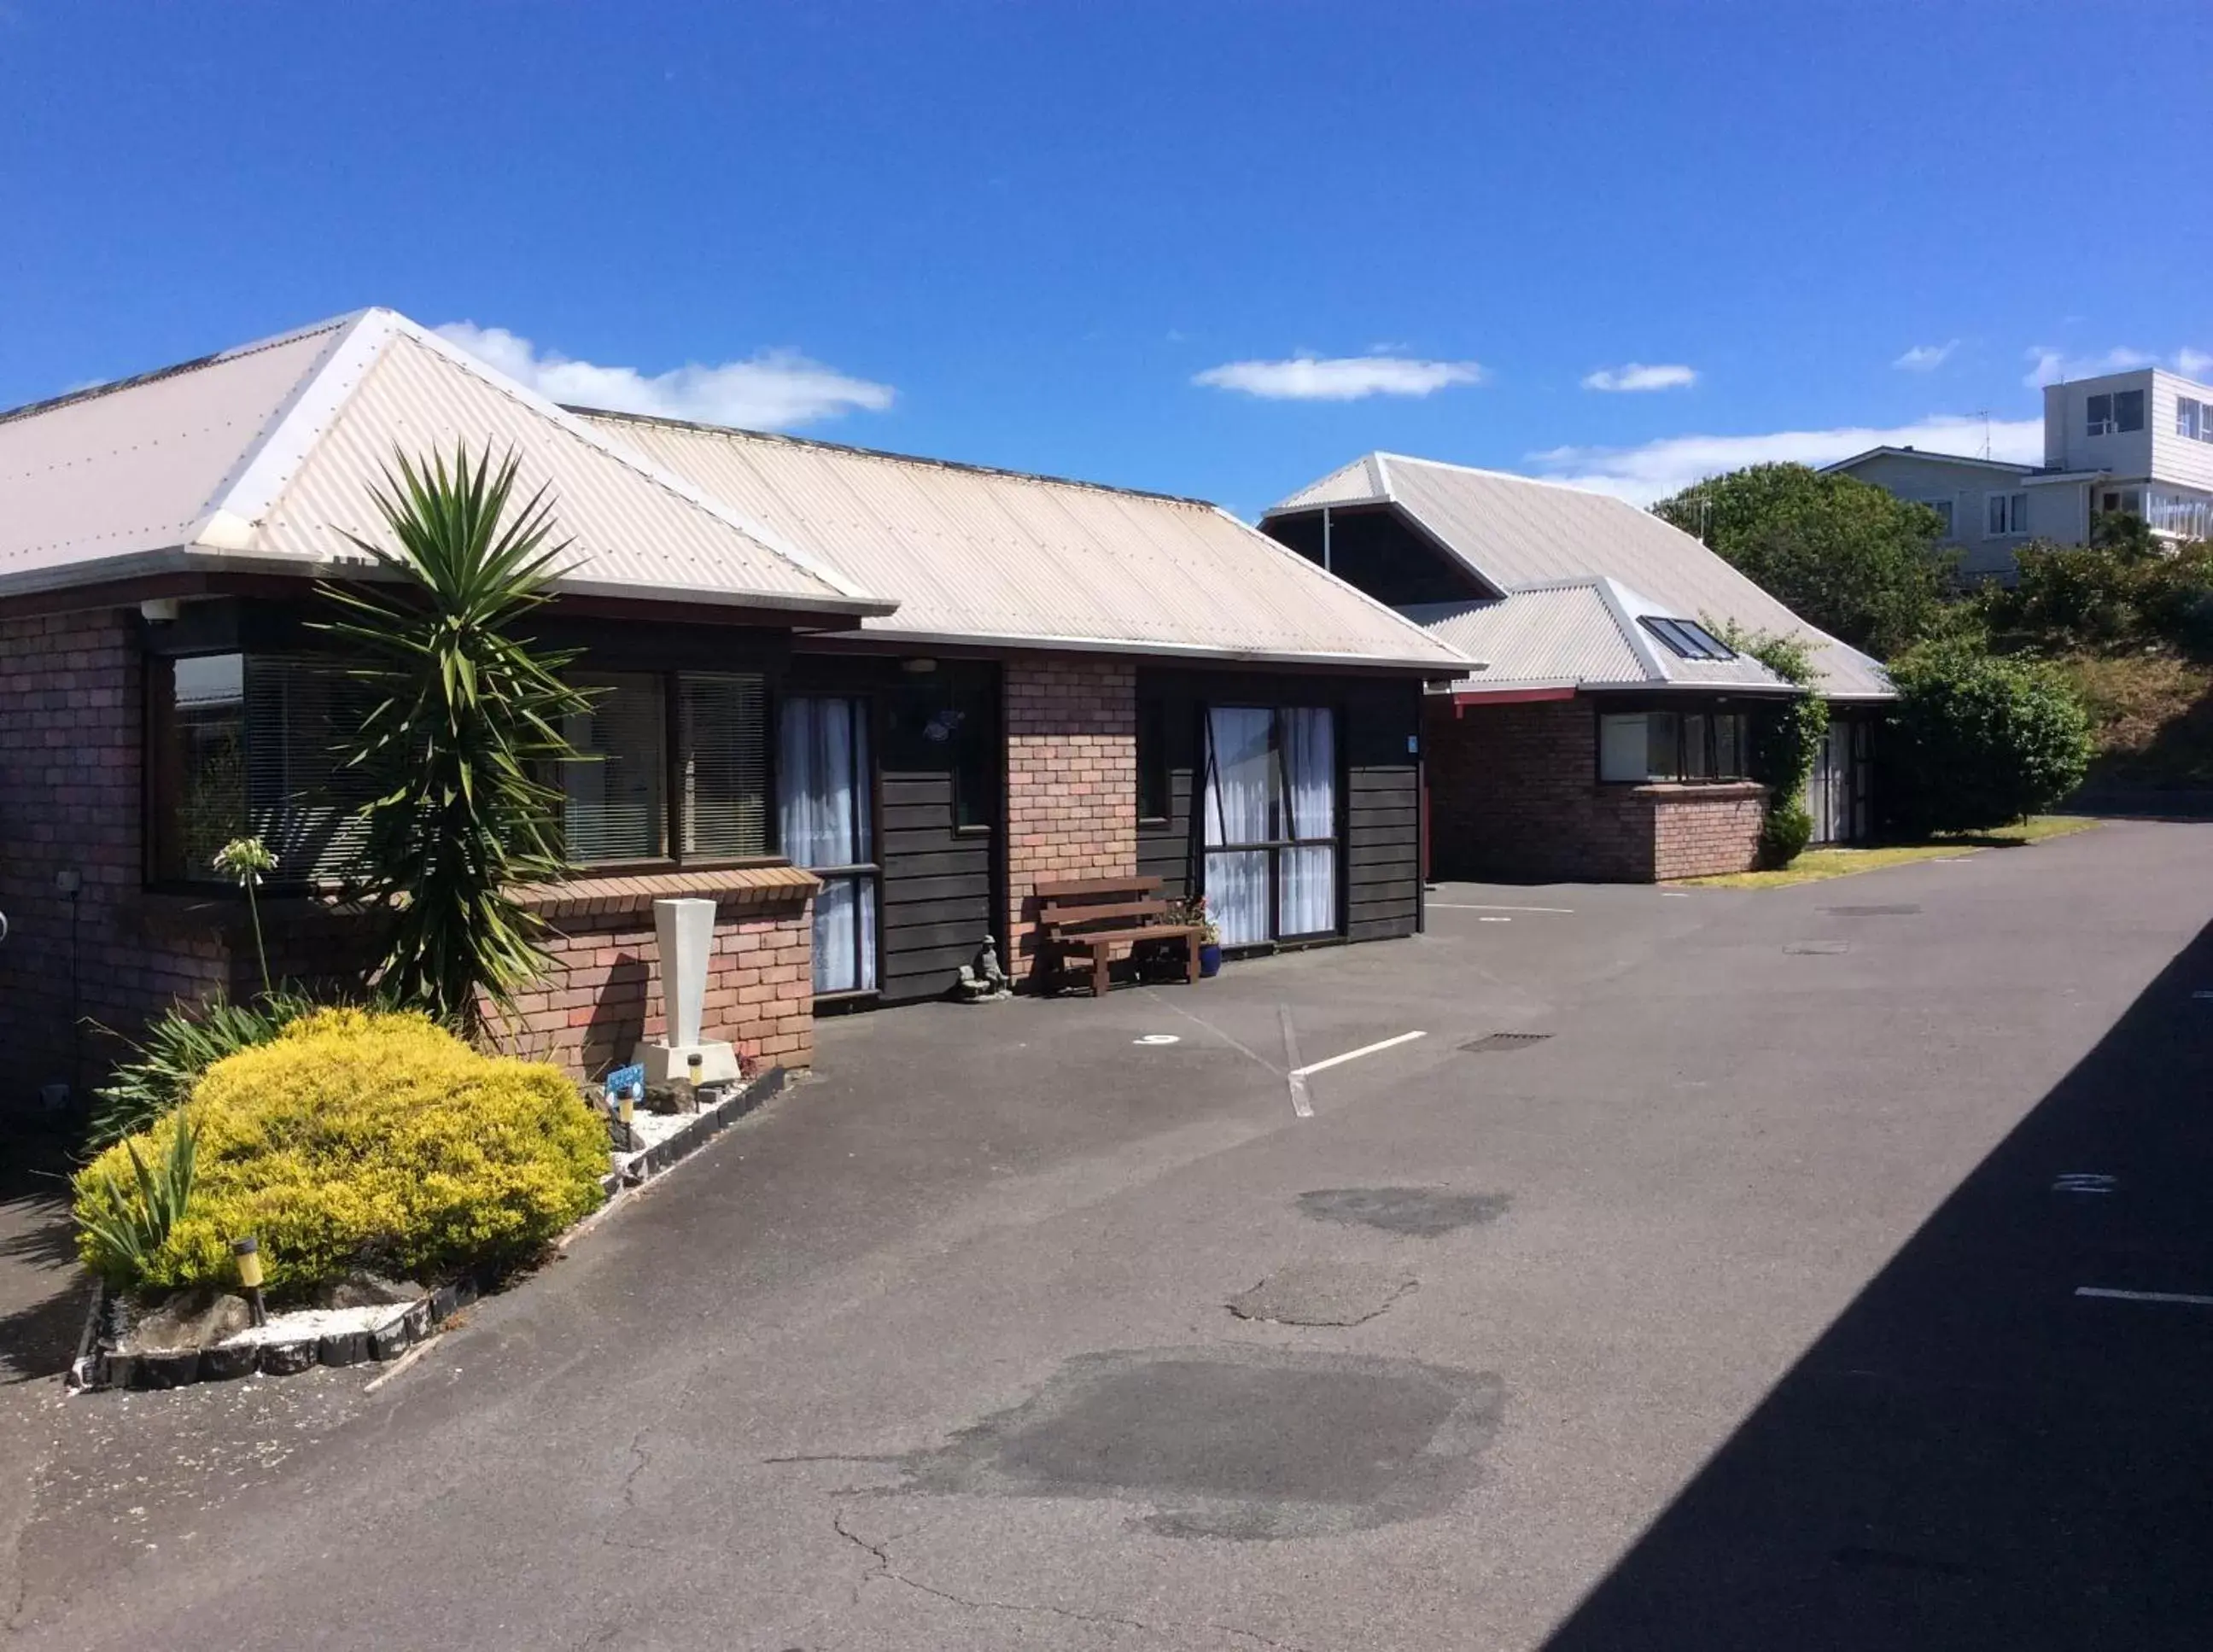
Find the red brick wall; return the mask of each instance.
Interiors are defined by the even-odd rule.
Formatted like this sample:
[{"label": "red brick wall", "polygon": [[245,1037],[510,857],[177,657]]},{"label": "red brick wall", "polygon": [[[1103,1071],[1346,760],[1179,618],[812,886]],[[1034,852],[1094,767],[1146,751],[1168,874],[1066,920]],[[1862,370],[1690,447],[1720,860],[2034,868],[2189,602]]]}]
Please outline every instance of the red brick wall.
[{"label": "red brick wall", "polygon": [[[11,930],[0,949],[0,1069],[9,1092],[0,1102],[20,1101],[48,1081],[84,1085],[104,1075],[114,1045],[96,1032],[72,1037],[72,1013],[125,1032],[176,997],[194,997],[224,978],[225,946],[211,935],[165,936],[143,905],[140,747],[142,676],[134,613],[107,608],[59,615],[0,619],[0,903]],[[64,869],[82,880],[74,903],[55,884]]]},{"label": "red brick wall", "polygon": [[1655,786],[1635,789],[1652,797],[1655,819],[1656,876],[1662,881],[1749,870],[1757,863],[1766,789],[1754,782],[1724,785]]},{"label": "red brick wall", "polygon": [[1424,736],[1430,793],[1432,875],[1446,880],[1649,881],[1747,869],[1756,855],[1763,789],[1750,784],[1637,786],[1600,783],[1597,777],[1596,706],[1587,698],[1465,707],[1458,716],[1447,698],[1436,695],[1425,706]]},{"label": "red brick wall", "polygon": [[1039,881],[1137,873],[1135,668],[1119,661],[1077,656],[1015,656],[1004,664],[1009,802],[1008,845],[1009,972],[1020,978],[1035,949],[1035,885]]},{"label": "red brick wall", "polygon": [[[643,891],[622,911],[552,919],[556,935],[545,944],[554,966],[537,987],[518,997],[521,1026],[498,1028],[503,1043],[517,1052],[592,1076],[631,1060],[638,1044],[665,1034],[658,952],[648,891]],[[747,1064],[811,1067],[813,1050],[812,892],[744,892],[720,897],[703,1015],[703,1037],[734,1044]]]}]

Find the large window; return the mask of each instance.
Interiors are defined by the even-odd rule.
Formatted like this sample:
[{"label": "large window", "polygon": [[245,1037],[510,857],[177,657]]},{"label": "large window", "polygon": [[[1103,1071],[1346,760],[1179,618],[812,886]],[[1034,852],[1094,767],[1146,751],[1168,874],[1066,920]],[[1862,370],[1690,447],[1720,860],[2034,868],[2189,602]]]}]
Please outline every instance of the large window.
[{"label": "large window", "polygon": [[2187,397],[2179,397],[2177,402],[2176,434],[2190,439],[2213,443],[2213,405]]},{"label": "large window", "polygon": [[340,766],[336,750],[358,726],[368,708],[366,694],[332,661],[229,653],[149,661],[149,741],[152,838],[149,873],[159,882],[229,882],[213,866],[213,856],[231,839],[251,833],[263,838],[277,857],[277,880],[291,884],[336,880],[346,875],[362,838],[357,813],[370,790],[364,776]]},{"label": "large window", "polygon": [[823,884],[815,903],[813,984],[819,994],[870,991],[877,986],[876,872],[873,855],[867,702],[843,697],[796,697],[783,703],[779,728],[779,807],[784,848],[794,864],[814,869]]},{"label": "large window", "polygon": [[2094,394],[2086,398],[2086,434],[2091,436],[2140,431],[2144,428],[2144,391],[2139,389],[2113,393]]},{"label": "large window", "polygon": [[1734,710],[1651,711],[1602,714],[1600,718],[1599,775],[1603,783],[1633,783],[1736,779],[1744,777],[1749,757],[1747,714]]},{"label": "large window", "polygon": [[1327,708],[1215,706],[1207,712],[1207,765],[1204,817],[1205,894],[1226,946],[1334,933],[1337,928],[1337,771],[1334,713]]},{"label": "large window", "polygon": [[569,857],[582,866],[667,861],[706,863],[762,856],[767,851],[765,692],[762,678],[753,674],[581,674],[573,680],[593,698],[590,709],[565,718],[563,733],[583,759],[558,765],[564,842]]}]

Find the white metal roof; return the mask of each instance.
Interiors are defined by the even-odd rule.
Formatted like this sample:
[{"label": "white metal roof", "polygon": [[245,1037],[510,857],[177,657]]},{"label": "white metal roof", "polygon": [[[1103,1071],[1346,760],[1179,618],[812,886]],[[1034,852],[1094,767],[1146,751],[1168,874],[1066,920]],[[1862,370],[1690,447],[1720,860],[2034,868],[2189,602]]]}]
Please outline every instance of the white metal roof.
[{"label": "white metal roof", "polygon": [[1617,687],[1689,686],[1787,692],[1789,685],[1747,655],[1725,661],[1684,660],[1637,622],[1643,617],[1680,618],[1613,580],[1594,579],[1538,587],[1488,600],[1412,605],[1402,610],[1411,620],[1487,665],[1453,685],[1454,690],[1470,692],[1538,686]]},{"label": "white metal roof", "polygon": [[577,410],[601,429],[867,587],[898,599],[896,613],[864,622],[865,632],[925,642],[971,642],[1242,659],[1423,668],[1441,679],[1466,671],[1469,660],[1377,602],[1215,506],[1203,502],[674,421]]},{"label": "white metal roof", "polygon": [[[1379,452],[1364,457],[1271,509],[1266,518],[1308,513],[1326,504],[1388,502],[1482,579],[1507,595],[1575,582],[1606,582],[1619,592],[1636,594],[1640,612],[1805,639],[1811,646],[1821,693],[1837,698],[1887,698],[1893,691],[1880,663],[1807,623],[1722,558],[1657,516],[1613,497],[1552,482]],[[1579,647],[1556,630],[1557,669],[1526,661],[1546,680],[1582,680],[1575,665]],[[1707,681],[1718,663],[1684,661],[1669,657],[1665,682]],[[1363,482],[1373,486],[1368,498],[1355,497]],[[1557,615],[1576,612],[1572,604],[1558,603]],[[1579,610],[1594,625],[1596,618],[1587,604]]]},{"label": "white metal roof", "polygon": [[518,455],[521,488],[548,487],[560,532],[575,541],[560,589],[851,615],[893,607],[578,419],[390,310],[373,309],[175,368],[0,417],[0,595],[58,588],[149,572],[229,568],[316,574],[369,563],[344,533],[384,542],[387,533],[370,492],[396,454],[451,453],[457,443]]}]

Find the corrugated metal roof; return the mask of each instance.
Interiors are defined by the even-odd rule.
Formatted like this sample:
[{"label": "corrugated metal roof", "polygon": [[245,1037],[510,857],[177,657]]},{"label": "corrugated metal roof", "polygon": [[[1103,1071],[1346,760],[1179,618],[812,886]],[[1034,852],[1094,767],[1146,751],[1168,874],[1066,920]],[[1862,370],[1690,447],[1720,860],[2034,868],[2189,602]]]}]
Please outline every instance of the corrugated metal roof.
[{"label": "corrugated metal roof", "polygon": [[1301,659],[1464,670],[1468,661],[1393,613],[1220,509],[1203,502],[637,416],[587,412],[600,427],[869,588],[899,599],[897,613],[864,623],[867,631],[927,640],[968,640],[1258,659]]},{"label": "corrugated metal roof", "polygon": [[1683,660],[1637,624],[1643,614],[1667,615],[1663,608],[1613,581],[1600,579],[1538,587],[1488,601],[1414,605],[1401,611],[1428,631],[1489,665],[1453,685],[1456,690],[1473,691],[1534,686],[1619,686],[1688,685],[1776,691],[1788,686],[1758,661],[1744,655],[1727,661]]},{"label": "corrugated metal roof", "polygon": [[370,493],[396,453],[450,453],[457,442],[517,454],[522,488],[548,487],[559,530],[576,542],[561,588],[855,615],[891,607],[607,436],[389,310],[369,312],[0,420],[0,591],[51,588],[162,568],[247,566],[310,573],[369,560],[344,537],[349,531],[381,543],[388,537]]},{"label": "corrugated metal roof", "polygon": [[1382,454],[1369,454],[1326,476],[1298,491],[1274,509],[1280,511],[1381,502],[1388,497],[1381,470]]},{"label": "corrugated metal roof", "polygon": [[[1364,460],[1384,486],[1385,496],[1489,583],[1509,594],[1566,582],[1609,578],[1643,596],[1660,614],[1804,638],[1811,643],[1823,693],[1836,698],[1882,698],[1893,692],[1881,664],[1808,624],[1720,557],[1660,518],[1617,498],[1552,482],[1381,453]],[[1269,510],[1269,518],[1313,510],[1320,504],[1304,490]]]}]

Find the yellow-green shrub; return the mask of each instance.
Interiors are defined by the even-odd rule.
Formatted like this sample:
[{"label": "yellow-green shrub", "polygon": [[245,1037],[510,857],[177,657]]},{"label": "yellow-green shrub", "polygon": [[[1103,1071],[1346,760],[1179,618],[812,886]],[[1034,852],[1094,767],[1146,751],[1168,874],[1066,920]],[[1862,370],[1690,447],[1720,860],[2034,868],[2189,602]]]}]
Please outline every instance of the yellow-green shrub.
[{"label": "yellow-green shrub", "polygon": [[[188,1206],[137,1282],[162,1289],[231,1279],[230,1241],[255,1234],[271,1289],[312,1286],[365,1263],[418,1277],[523,1258],[598,1204],[607,1156],[605,1127],[558,1068],[480,1054],[424,1015],[328,1009],[295,1021],[277,1039],[216,1062],[198,1082],[188,1104],[133,1139],[150,1162],[187,1116],[198,1134],[196,1178]],[[125,1148],[119,1143],[79,1173],[75,1186],[80,1214],[95,1208],[104,1173],[131,1182]],[[81,1225],[80,1250],[88,1265],[113,1277],[130,1271]]]}]

